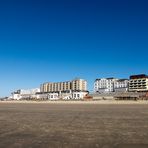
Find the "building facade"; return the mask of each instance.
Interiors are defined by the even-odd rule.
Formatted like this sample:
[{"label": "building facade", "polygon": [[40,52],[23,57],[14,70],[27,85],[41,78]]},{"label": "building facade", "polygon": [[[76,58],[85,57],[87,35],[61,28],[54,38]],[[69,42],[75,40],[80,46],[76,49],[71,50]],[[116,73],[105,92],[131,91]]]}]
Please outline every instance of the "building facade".
[{"label": "building facade", "polygon": [[129,81],[128,79],[119,79],[115,81],[114,84],[114,91],[117,92],[127,92],[128,91]]},{"label": "building facade", "polygon": [[50,82],[42,84],[41,85],[40,89],[42,93],[43,92],[53,92],[66,91],[70,91],[71,89],[71,82],[69,81],[65,81],[67,82],[58,82],[56,83]]},{"label": "building facade", "polygon": [[87,91],[87,82],[85,80],[81,79],[75,79],[71,81],[71,90],[74,91]]},{"label": "building facade", "polygon": [[20,89],[11,93],[11,97],[10,95],[9,99],[18,100],[22,99],[26,99],[29,98],[27,99],[34,97],[35,97],[36,93],[39,93],[40,91],[40,89],[38,88],[34,88],[36,89],[30,89],[24,90],[26,89]]},{"label": "building facade", "polygon": [[[82,79],[75,79],[71,81],[59,82],[53,82],[43,83],[40,88],[42,94],[46,93],[48,94],[48,98],[49,100],[53,100],[55,97],[55,100],[62,99],[81,99],[87,94],[88,94],[87,88],[87,84],[86,80]],[[54,95],[55,94],[57,95]]]},{"label": "building facade", "polygon": [[45,92],[43,93],[50,92],[64,92],[79,91],[87,91],[87,82],[85,80],[81,79],[75,79],[71,81],[59,82],[55,82],[55,83],[53,82],[43,83],[40,88],[41,92]]},{"label": "building facade", "polygon": [[130,76],[129,87],[129,91],[133,91],[142,92],[148,91],[148,75],[142,74],[138,75],[132,75]]},{"label": "building facade", "polygon": [[94,83],[94,92],[99,93],[103,93],[118,92],[127,92],[128,90],[128,83],[129,83],[128,79],[124,79],[110,78],[103,78],[99,79],[96,79]]},{"label": "building facade", "polygon": [[103,93],[107,93],[115,91],[114,90],[114,82],[119,79],[113,78],[102,78],[100,79],[96,79],[94,85],[94,92]]}]

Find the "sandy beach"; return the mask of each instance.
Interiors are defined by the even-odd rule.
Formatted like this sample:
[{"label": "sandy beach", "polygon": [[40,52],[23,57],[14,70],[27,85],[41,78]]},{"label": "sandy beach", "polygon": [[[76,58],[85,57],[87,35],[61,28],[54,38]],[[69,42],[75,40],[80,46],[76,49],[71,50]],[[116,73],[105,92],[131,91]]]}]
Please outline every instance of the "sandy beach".
[{"label": "sandy beach", "polygon": [[44,104],[148,104],[148,99],[147,101],[145,100],[132,101],[134,100],[131,101],[127,100],[106,100],[90,101],[78,101],[80,100],[74,101],[28,101],[22,100],[24,101],[0,101],[0,103],[16,103],[20,104],[18,103],[23,104],[23,103],[28,104],[35,104],[33,103],[38,104],[38,103],[41,104],[39,103]]},{"label": "sandy beach", "polygon": [[43,102],[31,101],[0,101],[0,140],[1,138],[0,147],[3,148],[58,148],[148,148],[148,143],[147,139],[148,135],[148,103],[145,101],[50,101]]}]

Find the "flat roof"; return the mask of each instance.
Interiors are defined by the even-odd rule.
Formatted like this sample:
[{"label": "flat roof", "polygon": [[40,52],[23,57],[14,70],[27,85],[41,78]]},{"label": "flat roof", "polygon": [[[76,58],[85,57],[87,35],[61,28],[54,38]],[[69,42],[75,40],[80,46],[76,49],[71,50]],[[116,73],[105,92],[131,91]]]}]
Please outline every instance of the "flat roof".
[{"label": "flat roof", "polygon": [[131,74],[130,79],[135,79],[144,78],[148,78],[148,75],[144,74],[140,74],[138,75],[132,75]]}]

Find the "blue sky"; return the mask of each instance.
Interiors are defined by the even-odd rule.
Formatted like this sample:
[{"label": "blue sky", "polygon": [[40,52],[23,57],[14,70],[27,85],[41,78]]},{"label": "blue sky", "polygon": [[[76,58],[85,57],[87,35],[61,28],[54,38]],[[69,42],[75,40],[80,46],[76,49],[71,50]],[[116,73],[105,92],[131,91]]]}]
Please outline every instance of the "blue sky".
[{"label": "blue sky", "polygon": [[21,88],[25,89],[30,88],[39,87],[41,83],[49,81],[61,81],[70,80],[76,77],[85,78],[88,82],[89,91],[93,89],[93,83],[96,78],[105,77],[109,77],[128,78],[130,74],[148,73],[147,67],[148,63],[147,57],[148,53],[148,2],[144,0],[76,0],[8,0],[0,0],[0,69],[1,73],[0,78],[0,96],[4,96],[9,95],[11,91]]}]

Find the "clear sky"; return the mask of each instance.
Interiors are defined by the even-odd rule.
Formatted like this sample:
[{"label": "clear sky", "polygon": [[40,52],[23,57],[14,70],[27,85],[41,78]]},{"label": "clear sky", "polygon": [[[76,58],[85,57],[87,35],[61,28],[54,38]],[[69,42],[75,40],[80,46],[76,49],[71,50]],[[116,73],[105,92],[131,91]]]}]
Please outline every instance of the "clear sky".
[{"label": "clear sky", "polygon": [[70,80],[76,77],[85,78],[88,82],[89,91],[93,89],[93,83],[96,78],[107,77],[127,78],[132,74],[139,74],[144,73],[148,74],[148,0],[0,0],[0,96],[4,96],[9,95],[11,91],[21,88],[34,88],[39,87],[41,83],[49,81],[61,81]]}]

